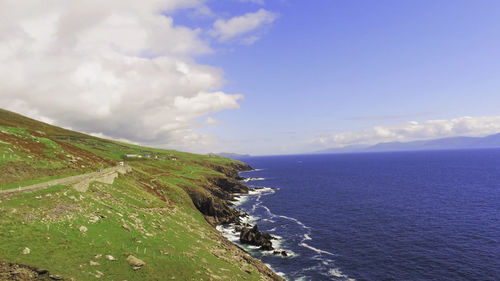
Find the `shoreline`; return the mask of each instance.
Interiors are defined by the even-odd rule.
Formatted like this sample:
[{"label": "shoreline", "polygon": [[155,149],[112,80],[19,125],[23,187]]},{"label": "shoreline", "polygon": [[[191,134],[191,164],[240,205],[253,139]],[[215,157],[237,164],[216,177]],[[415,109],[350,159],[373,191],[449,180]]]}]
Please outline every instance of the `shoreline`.
[{"label": "shoreline", "polygon": [[[245,186],[244,192],[233,192],[230,197],[225,200],[232,210],[236,212],[238,216],[233,216],[230,221],[215,224],[214,227],[223,237],[233,245],[240,249],[250,256],[263,264],[277,276],[276,280],[288,280],[283,276],[285,273],[276,271],[271,265],[265,263],[257,257],[252,254],[252,251],[258,251],[264,255],[271,255],[278,256],[282,258],[289,258],[296,255],[290,250],[285,250],[280,247],[281,242],[272,243],[275,241],[279,241],[283,238],[275,235],[272,236],[266,233],[258,231],[258,225],[252,216],[242,210],[237,208],[240,204],[244,202],[240,202],[241,199],[250,196],[259,196],[263,193],[271,191],[274,193],[279,188],[259,187],[250,187],[246,185],[248,182],[255,181],[266,180],[263,178],[243,178],[239,173],[246,172],[258,171],[261,169],[254,169],[247,165],[251,169],[238,169],[237,176],[233,176],[239,183]],[[271,249],[264,250],[261,245],[256,245],[241,242],[241,236],[244,229],[250,231],[255,228],[258,234],[269,235],[272,245]]]},{"label": "shoreline", "polygon": [[[254,171],[253,167],[241,162],[237,162],[233,164],[230,170],[222,169],[216,169],[225,175],[225,177],[215,177],[212,182],[219,190],[215,191],[209,187],[204,187],[216,195],[216,198],[209,198],[201,203],[192,196],[193,201],[198,209],[204,216],[207,221],[221,236],[226,241],[249,257],[246,261],[256,267],[262,275],[277,281],[285,281],[286,279],[273,269],[270,265],[266,264],[261,260],[253,256],[244,246],[239,244],[225,236],[219,229],[229,225],[238,226],[249,226],[249,224],[245,225],[244,218],[249,216],[247,213],[235,208],[235,202],[237,202],[239,196],[251,196],[256,189],[250,187],[245,184],[250,181],[245,181],[246,178],[241,177],[240,173],[245,172]],[[220,199],[221,203],[216,199]]]},{"label": "shoreline", "polygon": [[[233,194],[232,207],[244,215],[239,224],[235,223],[223,224],[217,226],[217,230],[227,239],[237,246],[244,249],[247,253],[260,260],[269,268],[285,280],[294,280],[294,278],[306,278],[305,272],[315,267],[309,267],[303,268],[303,271],[291,268],[279,261],[283,258],[287,259],[292,258],[289,264],[299,264],[303,261],[310,262],[309,252],[312,252],[312,257],[320,256],[321,266],[329,266],[328,271],[319,273],[330,278],[338,278],[341,280],[352,281],[353,279],[346,275],[337,267],[333,265],[332,257],[336,254],[313,246],[308,242],[312,240],[312,228],[306,225],[301,221],[293,217],[273,213],[271,209],[264,205],[265,201],[261,201],[262,197],[273,194],[281,188],[279,188],[261,186],[257,187],[248,187],[248,193]],[[273,238],[272,242],[273,246],[273,250],[263,250],[257,246],[249,245],[240,241],[241,233],[237,228],[246,224],[263,226],[266,230],[270,232]],[[283,224],[298,228],[300,239],[293,238],[289,241],[287,233],[277,231],[278,226]],[[254,181],[266,180],[265,178],[255,177],[253,175],[246,179],[240,176],[242,182],[246,183]],[[273,266],[279,267],[280,269],[274,268]]]}]

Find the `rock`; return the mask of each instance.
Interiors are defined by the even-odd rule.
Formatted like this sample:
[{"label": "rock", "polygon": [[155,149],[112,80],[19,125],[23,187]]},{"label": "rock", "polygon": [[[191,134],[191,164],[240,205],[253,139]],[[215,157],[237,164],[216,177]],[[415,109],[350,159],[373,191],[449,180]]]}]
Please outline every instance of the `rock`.
[{"label": "rock", "polygon": [[130,227],[128,225],[124,224],[122,226],[123,229],[129,232],[131,231]]},{"label": "rock", "polygon": [[80,232],[84,233],[88,231],[88,228],[84,226],[81,226],[78,228]]},{"label": "rock", "polygon": [[107,257],[105,258],[111,261],[115,261],[116,260],[113,256],[109,255],[104,256]]},{"label": "rock", "polygon": [[98,255],[94,255],[96,256],[93,258],[98,259],[102,258],[102,254],[96,254]]},{"label": "rock", "polygon": [[274,249],[272,246],[272,242],[271,241],[273,238],[270,234],[262,232],[259,231],[257,225],[253,226],[255,227],[251,228],[244,227],[241,229],[240,238],[240,242],[246,244],[258,246],[260,246],[260,250],[270,251]]},{"label": "rock", "polygon": [[276,255],[280,255],[286,257],[288,256],[288,253],[287,252],[283,250],[284,251],[274,251],[273,254]]},{"label": "rock", "polygon": [[147,264],[143,261],[139,259],[132,255],[129,255],[127,258],[127,262],[135,269],[133,270],[137,270],[146,265]]},{"label": "rock", "polygon": [[272,245],[271,241],[264,241],[263,243],[262,241],[261,247],[258,249],[262,250],[267,251],[272,251],[274,249]]},{"label": "rock", "polygon": [[100,278],[104,276],[104,273],[97,270],[96,271],[95,277],[98,278]]},{"label": "rock", "polygon": [[54,275],[50,274],[49,277],[50,279],[55,280],[63,280],[63,279],[62,277],[58,275]]},{"label": "rock", "polygon": [[26,247],[26,248],[23,249],[22,253],[25,255],[30,254],[30,249]]},{"label": "rock", "polygon": [[89,222],[91,223],[95,223],[101,219],[97,216],[92,216],[89,218]]},{"label": "rock", "polygon": [[89,264],[91,266],[99,266],[100,264],[100,263],[92,261],[90,261]]}]

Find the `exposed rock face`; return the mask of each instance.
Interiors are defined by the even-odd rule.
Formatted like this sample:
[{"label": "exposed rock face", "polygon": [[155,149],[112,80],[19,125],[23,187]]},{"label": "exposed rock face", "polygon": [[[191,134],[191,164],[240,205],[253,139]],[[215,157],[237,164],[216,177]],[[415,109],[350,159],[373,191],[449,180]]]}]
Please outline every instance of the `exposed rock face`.
[{"label": "exposed rock face", "polygon": [[252,228],[243,227],[240,234],[240,242],[246,244],[257,246],[261,246],[260,247],[261,250],[270,251],[274,249],[272,246],[272,242],[271,241],[273,238],[270,234],[262,232],[259,231],[257,225],[256,225]]},{"label": "exposed rock face", "polygon": [[[224,174],[221,176],[214,176],[208,179],[208,181],[195,188],[188,186],[181,186],[190,197],[196,208],[204,215],[206,220],[213,226],[231,223],[240,224],[240,219],[244,214],[232,208],[231,200],[234,198],[234,193],[247,193],[251,190],[246,185],[240,182],[242,178],[237,174],[242,171],[253,170],[249,165],[242,163],[234,163],[230,166],[225,166],[207,165],[206,167]],[[260,261],[253,258],[241,249],[235,248],[241,250],[239,258],[257,268],[260,273],[270,280],[275,280],[284,281],[284,279],[275,273]],[[272,250],[271,235],[259,232],[252,235],[256,236],[250,240],[260,241],[258,245],[263,250]],[[225,239],[220,239],[221,243],[226,245],[229,249],[235,247],[231,242]],[[251,270],[246,272],[251,274]]]},{"label": "exposed rock face", "polygon": [[238,174],[240,172],[245,171],[249,171],[253,169],[252,167],[244,163],[238,162],[240,163],[236,162],[231,164],[231,167],[224,167],[220,166],[210,167],[213,169],[226,175],[227,177],[236,179],[240,178]]},{"label": "exposed rock face", "polygon": [[225,174],[222,176],[214,176],[209,178],[207,182],[203,183],[202,188],[195,188],[187,186],[183,186],[183,189],[188,193],[197,209],[202,213],[210,224],[214,225],[229,223],[238,223],[241,216],[241,213],[231,208],[232,203],[230,201],[233,197],[235,193],[248,193],[249,188],[238,180],[238,171],[251,170],[251,167],[242,163],[235,163],[229,167],[219,166],[212,166],[208,167]]},{"label": "exposed rock face", "polygon": [[[206,187],[211,190],[214,195],[222,199],[232,199],[232,194],[237,193],[248,193],[249,188],[238,180],[234,178],[218,177],[210,179],[211,186]],[[218,188],[212,188],[216,186]]]}]

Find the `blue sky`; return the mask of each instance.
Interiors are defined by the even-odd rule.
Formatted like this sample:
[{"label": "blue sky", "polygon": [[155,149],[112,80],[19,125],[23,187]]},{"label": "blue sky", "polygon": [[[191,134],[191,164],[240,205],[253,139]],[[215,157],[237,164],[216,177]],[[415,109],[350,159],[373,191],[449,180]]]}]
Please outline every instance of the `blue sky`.
[{"label": "blue sky", "polygon": [[[228,81],[224,90],[245,93],[245,98],[239,110],[222,112],[215,117],[225,122],[211,131],[230,142],[242,141],[240,152],[260,153],[304,152],[312,148],[308,143],[316,138],[345,132],[362,130],[376,126],[389,126],[410,121],[448,120],[465,116],[497,116],[500,103],[500,23],[497,18],[500,2],[496,1],[266,1],[264,8],[280,14],[279,18],[254,45],[237,47],[217,46],[222,50],[216,54],[200,60],[222,68]],[[236,3],[232,1],[220,1],[216,8],[229,13],[235,8],[239,12],[256,10],[257,5]]]},{"label": "blue sky", "polygon": [[80,1],[52,0],[36,5],[27,1],[5,1],[0,3],[0,74],[4,78],[0,88],[0,106],[54,124],[99,136],[148,145],[203,153],[224,151],[255,154],[278,154],[305,153],[332,147],[460,136],[481,136],[500,132],[500,40],[499,1],[425,0],[314,0],[154,0],[130,1],[126,6],[119,0],[100,1],[96,0]]}]

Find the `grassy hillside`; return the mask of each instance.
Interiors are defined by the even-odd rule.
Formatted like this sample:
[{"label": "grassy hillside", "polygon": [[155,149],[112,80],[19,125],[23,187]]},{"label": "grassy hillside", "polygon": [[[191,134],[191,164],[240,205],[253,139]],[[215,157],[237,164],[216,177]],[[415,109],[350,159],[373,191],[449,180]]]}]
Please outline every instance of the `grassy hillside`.
[{"label": "grassy hillside", "polygon": [[[0,190],[16,188],[67,176],[82,174],[117,165],[121,160],[132,168],[131,172],[121,175],[111,184],[92,182],[87,192],[78,192],[71,186],[56,186],[33,192],[10,195],[0,195],[0,262],[27,265],[44,270],[68,280],[93,280],[97,278],[108,280],[267,280],[280,279],[261,263],[227,241],[213,228],[214,224],[237,219],[237,213],[229,208],[228,200],[233,192],[246,192],[247,188],[235,179],[238,170],[249,168],[243,163],[219,157],[199,155],[137,146],[101,139],[42,123],[5,110],[0,110]],[[0,265],[0,279],[15,275],[28,279],[30,273],[34,279],[38,273],[2,269],[5,265]],[[130,255],[145,262],[144,266],[131,265]],[[126,154],[142,155],[142,158],[126,158]]]}]

